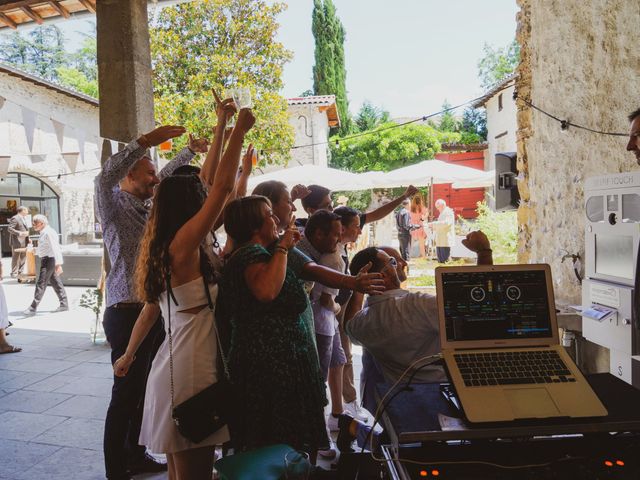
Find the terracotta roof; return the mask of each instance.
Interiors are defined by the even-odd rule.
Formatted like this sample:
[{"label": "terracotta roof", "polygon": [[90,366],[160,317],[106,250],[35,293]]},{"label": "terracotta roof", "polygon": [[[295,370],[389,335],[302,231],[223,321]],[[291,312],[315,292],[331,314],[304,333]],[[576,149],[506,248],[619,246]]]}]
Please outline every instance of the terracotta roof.
[{"label": "terracotta roof", "polygon": [[488,100],[492,98],[498,91],[512,83],[513,81],[514,85],[517,78],[517,73],[513,73],[498,83],[489,90],[481,97],[471,105],[474,108],[478,108],[484,106]]},{"label": "terracotta roof", "polygon": [[337,108],[335,95],[323,95],[319,96],[312,96],[289,98],[287,102],[289,106],[306,105],[317,105],[320,111],[326,111],[328,118],[330,127],[336,127],[340,126],[340,120]]},{"label": "terracotta roof", "polygon": [[16,77],[22,80],[54,91],[61,94],[68,96],[96,107],[99,107],[99,100],[84,94],[41,78],[8,65],[0,62],[0,74],[4,73],[10,76]]},{"label": "terracotta roof", "polygon": [[[15,30],[24,24],[31,25],[35,22],[39,25],[53,20],[67,19],[87,15],[94,15],[96,11],[96,0],[0,0],[0,31],[11,28]],[[169,5],[177,3],[181,3],[188,0],[149,0],[148,3],[152,4]]]},{"label": "terracotta roof", "polygon": [[445,152],[456,151],[480,151],[488,149],[488,143],[467,144],[457,143],[443,143],[441,146],[441,151]]}]

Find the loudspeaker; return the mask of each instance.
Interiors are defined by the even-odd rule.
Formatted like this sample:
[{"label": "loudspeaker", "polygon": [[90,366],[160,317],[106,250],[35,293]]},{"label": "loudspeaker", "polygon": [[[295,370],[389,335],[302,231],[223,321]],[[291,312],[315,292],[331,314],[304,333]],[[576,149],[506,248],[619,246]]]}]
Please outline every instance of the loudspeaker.
[{"label": "loudspeaker", "polygon": [[518,174],[516,166],[517,156],[516,152],[504,152],[495,154],[495,211],[516,209],[519,204],[520,197],[517,185],[517,176]]}]

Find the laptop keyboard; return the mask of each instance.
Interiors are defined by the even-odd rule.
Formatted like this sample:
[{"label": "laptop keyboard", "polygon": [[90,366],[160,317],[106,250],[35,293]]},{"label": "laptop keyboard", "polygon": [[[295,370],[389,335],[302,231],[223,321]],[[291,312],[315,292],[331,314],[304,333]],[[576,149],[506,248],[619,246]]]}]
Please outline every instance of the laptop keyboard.
[{"label": "laptop keyboard", "polygon": [[461,353],[453,355],[466,386],[510,385],[577,382],[556,351],[550,350],[538,350],[536,351],[517,351],[478,353]]}]

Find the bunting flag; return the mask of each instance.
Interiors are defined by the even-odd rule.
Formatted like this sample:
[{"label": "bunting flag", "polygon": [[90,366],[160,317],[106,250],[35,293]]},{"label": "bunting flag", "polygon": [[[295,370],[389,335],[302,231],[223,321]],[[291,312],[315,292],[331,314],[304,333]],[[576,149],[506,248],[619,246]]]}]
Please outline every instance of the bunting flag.
[{"label": "bunting flag", "polygon": [[40,163],[46,161],[46,154],[30,154],[29,156],[31,160],[32,163]]},{"label": "bunting flag", "polygon": [[36,122],[36,112],[33,111],[25,107],[21,106],[22,114],[23,125],[25,129],[28,147],[30,152],[33,150],[34,138]]},{"label": "bunting flag", "polygon": [[108,139],[110,140],[109,141],[111,146],[111,156],[119,151],[119,144],[117,141]]},{"label": "bunting flag", "polygon": [[4,97],[0,96],[0,110],[2,109],[5,103],[6,99]]},{"label": "bunting flag", "polygon": [[84,166],[85,163],[85,144],[86,134],[84,130],[82,129],[76,129],[77,133],[78,146],[80,155],[81,161]]},{"label": "bunting flag", "polygon": [[71,152],[67,153],[63,153],[62,156],[63,158],[67,164],[71,172],[75,173],[77,168],[78,158],[80,157],[80,153],[78,152]]},{"label": "bunting flag", "polygon": [[7,175],[10,163],[11,157],[12,156],[0,156],[0,178],[5,178]]},{"label": "bunting flag", "polygon": [[53,119],[51,119],[53,126],[57,139],[58,144],[60,149],[60,153],[64,151],[64,134],[65,124],[64,124]]}]

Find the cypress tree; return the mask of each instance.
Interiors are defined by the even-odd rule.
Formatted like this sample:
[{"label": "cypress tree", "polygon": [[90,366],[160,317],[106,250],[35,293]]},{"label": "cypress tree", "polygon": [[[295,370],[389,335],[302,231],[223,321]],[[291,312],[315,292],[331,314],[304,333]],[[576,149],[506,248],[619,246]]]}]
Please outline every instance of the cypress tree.
[{"label": "cypress tree", "polygon": [[349,133],[351,122],[348,109],[344,47],[345,31],[343,26],[336,14],[336,10],[332,0],[314,0],[314,7],[312,17],[312,29],[315,40],[315,64],[313,68],[314,90],[314,95],[335,95],[341,123],[339,133],[343,135]]}]

